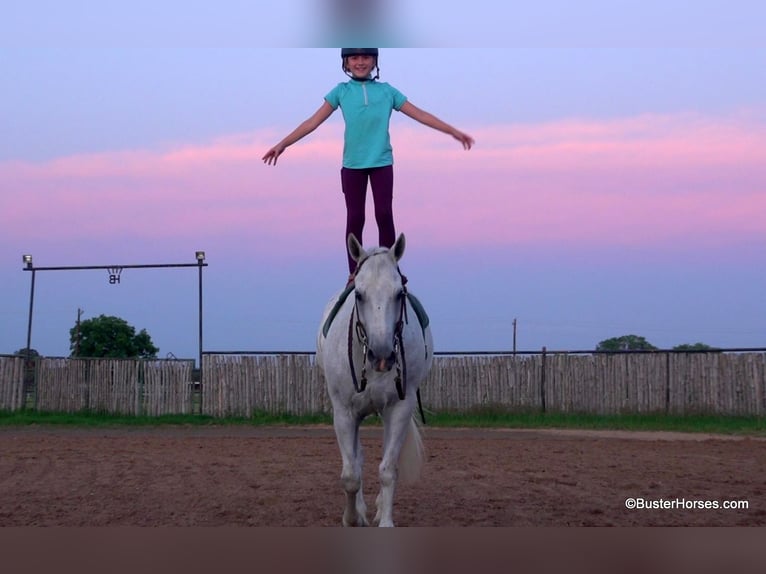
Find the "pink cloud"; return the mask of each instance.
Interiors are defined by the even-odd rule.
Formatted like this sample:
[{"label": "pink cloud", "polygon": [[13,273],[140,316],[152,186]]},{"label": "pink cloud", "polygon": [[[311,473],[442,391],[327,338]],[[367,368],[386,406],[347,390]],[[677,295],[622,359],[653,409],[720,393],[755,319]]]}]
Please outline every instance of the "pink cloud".
[{"label": "pink cloud", "polygon": [[[761,215],[766,211],[766,125],[744,114],[719,117],[684,114],[669,116],[648,115],[614,120],[570,120],[540,124],[498,125],[470,130],[478,144],[468,153],[449,137],[413,123],[396,123],[392,134],[396,161],[395,206],[398,228],[435,248],[455,245],[536,246],[563,243],[591,247],[607,242],[635,246],[731,244],[766,237]],[[314,248],[336,244],[343,228],[344,210],[339,184],[342,125],[327,124],[282,155],[276,168],[263,165],[260,156],[283,135],[267,131],[223,137],[204,145],[70,156],[43,163],[7,162],[0,164],[2,235],[38,235],[77,239],[119,235],[161,239],[212,237],[252,243],[254,250],[281,240]],[[374,220],[369,216],[370,238],[374,238]]]},{"label": "pink cloud", "polygon": [[[408,151],[415,157],[399,164],[400,169],[412,170],[410,182],[399,185],[399,195],[408,208],[420,203],[415,197],[431,187],[430,217],[421,217],[418,211],[409,220],[413,226],[429,226],[425,235],[435,242],[473,241],[512,245],[575,242],[588,246],[609,242],[640,246],[676,242],[688,244],[729,243],[766,236],[759,214],[766,208],[766,127],[742,118],[712,118],[685,116],[644,116],[608,122],[569,121],[533,126],[494,127],[477,133],[476,155],[466,158],[459,151],[445,152],[441,163],[431,147],[423,144],[432,134],[414,134],[407,139]],[[417,164],[427,164],[433,173],[419,172]],[[445,174],[441,184],[437,174]]]}]

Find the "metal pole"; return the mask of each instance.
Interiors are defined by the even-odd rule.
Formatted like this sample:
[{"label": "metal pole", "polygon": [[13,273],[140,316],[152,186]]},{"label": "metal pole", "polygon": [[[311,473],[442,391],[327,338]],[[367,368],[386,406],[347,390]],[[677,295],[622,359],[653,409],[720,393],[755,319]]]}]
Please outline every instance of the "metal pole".
[{"label": "metal pole", "polygon": [[31,335],[32,329],[33,309],[35,286],[35,281],[36,273],[34,268],[29,268],[32,272],[31,279],[31,284],[29,308],[28,323],[27,333],[26,352],[26,356],[28,362],[31,358]]},{"label": "metal pole", "polygon": [[33,312],[33,308],[35,285],[35,281],[36,275],[35,270],[31,265],[26,268],[32,271],[31,280],[30,297],[27,336],[25,359],[22,382],[23,408],[26,409],[28,395],[30,384],[34,384],[33,382],[36,377],[36,366],[32,367],[33,381],[29,382],[29,376],[32,358],[31,343],[31,339]]},{"label": "metal pole", "polygon": [[[202,373],[203,333],[203,310],[202,287],[202,279],[203,261],[198,259],[198,276],[199,280],[198,287],[199,300],[198,302],[199,306],[198,311],[199,324],[198,339],[199,347],[198,351],[199,381],[200,396],[202,396],[202,382],[203,377]],[[200,412],[201,410],[201,402],[200,404]]]}]

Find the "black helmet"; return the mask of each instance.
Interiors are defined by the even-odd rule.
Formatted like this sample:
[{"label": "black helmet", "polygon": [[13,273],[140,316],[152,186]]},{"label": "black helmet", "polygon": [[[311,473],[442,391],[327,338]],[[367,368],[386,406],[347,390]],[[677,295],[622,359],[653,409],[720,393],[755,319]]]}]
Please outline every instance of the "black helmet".
[{"label": "black helmet", "polygon": [[370,55],[378,58],[379,52],[379,48],[341,48],[341,57],[344,58],[354,55]]},{"label": "black helmet", "polygon": [[346,58],[350,56],[359,55],[367,55],[375,57],[375,66],[376,72],[374,79],[379,79],[380,75],[380,69],[378,65],[379,48],[341,48],[342,68],[344,73],[350,77],[354,77],[346,70]]}]

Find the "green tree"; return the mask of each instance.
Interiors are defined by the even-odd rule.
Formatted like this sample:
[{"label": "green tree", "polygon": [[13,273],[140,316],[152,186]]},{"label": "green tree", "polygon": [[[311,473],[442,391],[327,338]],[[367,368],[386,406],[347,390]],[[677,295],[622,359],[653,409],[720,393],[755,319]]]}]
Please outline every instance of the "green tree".
[{"label": "green tree", "polygon": [[624,351],[647,350],[655,350],[658,348],[651,344],[642,336],[632,335],[625,335],[604,340],[597,344],[596,351]]},{"label": "green tree", "polygon": [[[22,356],[26,357],[28,353],[27,348],[25,347],[18,350],[13,354],[16,356]],[[39,352],[35,349],[30,347],[29,352],[29,356],[32,358],[40,356]]]},{"label": "green tree", "polygon": [[70,356],[75,357],[143,358],[156,358],[159,349],[154,346],[148,333],[143,329],[137,334],[134,328],[123,319],[102,314],[98,317],[86,320],[81,322],[70,330]]},{"label": "green tree", "polygon": [[683,344],[674,346],[672,350],[681,351],[703,351],[707,350],[714,351],[720,350],[716,348],[700,342],[693,344]]}]

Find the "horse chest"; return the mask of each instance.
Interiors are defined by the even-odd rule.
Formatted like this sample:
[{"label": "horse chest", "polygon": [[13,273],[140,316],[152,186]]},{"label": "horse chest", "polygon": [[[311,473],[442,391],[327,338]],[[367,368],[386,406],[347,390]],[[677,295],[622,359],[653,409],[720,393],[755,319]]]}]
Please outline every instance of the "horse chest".
[{"label": "horse chest", "polygon": [[361,416],[366,416],[372,414],[379,414],[392,404],[400,401],[397,395],[393,378],[390,372],[380,375],[376,373],[370,377],[364,392],[354,393],[351,398],[351,403],[355,412]]}]

